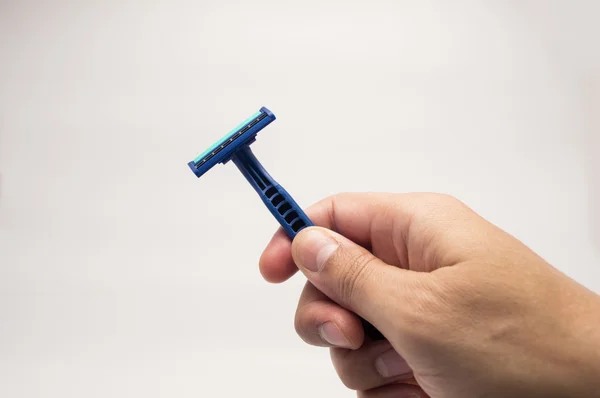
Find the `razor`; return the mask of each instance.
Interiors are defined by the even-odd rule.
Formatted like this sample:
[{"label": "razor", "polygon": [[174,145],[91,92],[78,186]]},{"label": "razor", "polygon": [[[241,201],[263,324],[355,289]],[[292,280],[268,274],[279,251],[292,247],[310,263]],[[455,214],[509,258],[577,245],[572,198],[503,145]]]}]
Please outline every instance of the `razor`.
[{"label": "razor", "polygon": [[[267,108],[263,107],[260,110],[236,127],[205,151],[187,164],[197,177],[201,177],[214,166],[220,163],[225,164],[231,160],[237,167],[258,194],[268,209],[288,235],[291,240],[304,228],[314,225],[302,209],[285,189],[275,181],[260,163],[251,150],[250,145],[255,142],[257,134],[276,119],[275,115]],[[363,320],[366,335],[375,340],[379,340],[384,338],[379,331],[370,324]]]}]

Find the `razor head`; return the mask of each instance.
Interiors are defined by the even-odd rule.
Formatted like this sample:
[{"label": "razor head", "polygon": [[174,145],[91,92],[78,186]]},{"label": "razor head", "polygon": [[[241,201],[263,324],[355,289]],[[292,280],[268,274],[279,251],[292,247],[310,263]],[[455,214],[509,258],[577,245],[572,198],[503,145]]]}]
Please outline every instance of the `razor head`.
[{"label": "razor head", "polygon": [[226,163],[237,150],[253,142],[257,133],[269,124],[276,119],[274,114],[263,106],[259,111],[254,114],[223,137],[204,152],[187,164],[197,177],[199,177],[206,173],[210,168],[219,163]]}]

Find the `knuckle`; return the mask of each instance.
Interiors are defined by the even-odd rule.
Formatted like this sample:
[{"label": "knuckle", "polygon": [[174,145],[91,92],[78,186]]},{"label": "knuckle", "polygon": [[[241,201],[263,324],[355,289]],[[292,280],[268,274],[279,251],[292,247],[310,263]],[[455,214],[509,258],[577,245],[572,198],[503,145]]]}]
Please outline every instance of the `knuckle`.
[{"label": "knuckle", "polygon": [[342,350],[333,348],[335,349],[331,349],[331,359],[337,374],[339,378],[346,388],[352,390],[356,390],[360,389],[360,380],[356,377],[356,373],[354,370],[354,365],[348,352]]},{"label": "knuckle", "polygon": [[340,259],[345,262],[345,266],[338,280],[338,291],[340,295],[340,298],[346,302],[352,302],[360,292],[365,281],[371,271],[372,262],[377,259],[369,253],[362,253],[350,258]]},{"label": "knuckle", "polygon": [[[418,289],[418,293],[414,295],[413,300],[414,308],[414,312],[424,314],[430,314],[436,317],[441,313],[443,313],[445,305],[444,300],[441,300],[439,295],[435,293],[434,289],[427,287],[427,288]],[[419,319],[423,319],[422,317]]]},{"label": "knuckle", "polygon": [[361,388],[354,378],[346,376],[341,376],[340,374],[340,379],[345,387],[351,390],[357,390]]},{"label": "knuckle", "polygon": [[302,336],[304,330],[302,316],[300,311],[297,311],[294,318],[294,326],[295,330],[298,335]]},{"label": "knuckle", "polygon": [[446,194],[442,193],[443,194],[438,194],[438,197],[440,201],[445,202],[449,204],[453,204],[454,205],[463,203],[459,200],[459,199],[454,196],[450,194]]},{"label": "knuckle", "polygon": [[454,298],[453,287],[438,283],[433,282],[431,278],[427,278],[427,282],[423,279],[417,282],[410,290],[410,298],[405,298],[411,301],[411,305],[403,307],[403,312],[401,316],[404,322],[404,332],[411,336],[416,340],[423,341],[435,340],[440,334],[448,335],[454,333],[454,329],[456,322],[457,310]]},{"label": "knuckle", "polygon": [[446,212],[450,210],[454,210],[467,207],[462,201],[455,197],[449,194],[439,193],[434,193],[432,194],[428,194],[426,198],[421,202],[421,206],[420,210],[424,213],[431,213]]},{"label": "knuckle", "polygon": [[462,201],[450,194],[444,193],[424,193],[422,198],[419,199],[423,200],[423,198],[426,202],[442,204],[451,205],[455,205],[462,204]]},{"label": "knuckle", "polygon": [[316,326],[312,328],[313,323],[314,325],[313,313],[310,308],[311,306],[310,304],[302,307],[299,307],[296,311],[294,319],[294,325],[296,333],[305,341],[307,342],[311,334],[311,328],[316,332]]},{"label": "knuckle", "polygon": [[338,376],[345,387],[351,390],[356,390],[360,389],[360,385],[359,384],[356,380],[356,378],[352,377],[349,373],[345,372],[342,372],[338,371]]}]

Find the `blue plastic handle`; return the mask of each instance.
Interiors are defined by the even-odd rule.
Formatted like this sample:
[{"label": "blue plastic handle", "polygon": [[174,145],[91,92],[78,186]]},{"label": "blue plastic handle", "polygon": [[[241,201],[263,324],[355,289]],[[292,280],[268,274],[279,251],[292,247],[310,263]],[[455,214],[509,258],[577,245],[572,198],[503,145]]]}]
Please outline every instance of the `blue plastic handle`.
[{"label": "blue plastic handle", "polygon": [[268,173],[253,154],[249,146],[246,146],[239,149],[231,158],[234,163],[260,196],[266,206],[283,228],[292,240],[304,228],[314,225],[302,209],[282,186],[277,183]]},{"label": "blue plastic handle", "polygon": [[[287,191],[272,178],[262,166],[251,150],[249,146],[243,146],[230,158],[260,196],[266,206],[283,228],[292,240],[304,228],[314,225],[302,209],[287,192]],[[381,340],[385,338],[373,325],[361,318],[365,333],[371,340]]]}]

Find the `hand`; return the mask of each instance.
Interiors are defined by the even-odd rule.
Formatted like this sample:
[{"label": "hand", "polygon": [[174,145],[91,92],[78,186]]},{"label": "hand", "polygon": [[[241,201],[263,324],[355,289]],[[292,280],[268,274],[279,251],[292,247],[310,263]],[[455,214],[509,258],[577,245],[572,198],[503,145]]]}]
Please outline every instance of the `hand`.
[{"label": "hand", "polygon": [[[330,347],[333,364],[345,385],[358,391],[361,397],[430,397],[434,398],[491,397],[599,397],[600,361],[600,305],[598,296],[565,276],[513,237],[486,221],[456,199],[437,194],[344,194],[329,198],[310,208],[307,213],[319,227],[306,228],[291,242],[280,229],[260,257],[261,274],[270,282],[283,282],[300,269],[308,279],[297,309],[295,324],[298,333],[308,344]],[[357,313],[385,334],[387,341],[366,341]],[[403,384],[414,375],[420,386]]]}]

